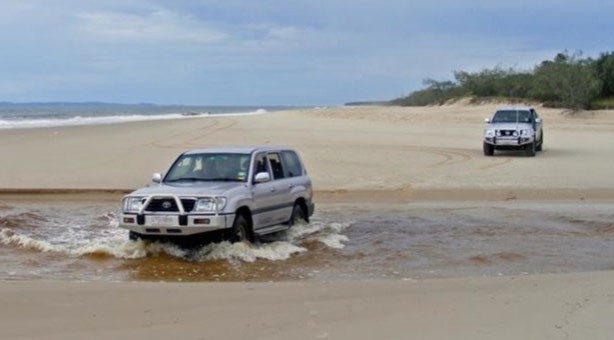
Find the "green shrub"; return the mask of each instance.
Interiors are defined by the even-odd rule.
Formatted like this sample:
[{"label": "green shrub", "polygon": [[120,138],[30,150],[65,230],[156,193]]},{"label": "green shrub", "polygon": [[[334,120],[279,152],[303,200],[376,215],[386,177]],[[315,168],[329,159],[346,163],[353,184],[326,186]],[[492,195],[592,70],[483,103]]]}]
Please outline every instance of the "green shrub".
[{"label": "green shrub", "polygon": [[472,96],[478,99],[483,98],[502,98],[510,100],[524,100],[539,101],[551,106],[564,107],[576,109],[593,107],[599,103],[596,99],[614,96],[614,53],[603,53],[597,61],[590,58],[581,58],[581,53],[571,54],[564,52],[559,54],[552,60],[544,61],[529,72],[518,71],[512,68],[506,69],[498,67],[475,72],[458,71],[454,72],[455,81],[436,81],[428,78],[424,82],[425,88],[411,93],[407,96],[390,101],[393,105],[420,106],[438,104],[442,104],[450,100],[465,96]]}]

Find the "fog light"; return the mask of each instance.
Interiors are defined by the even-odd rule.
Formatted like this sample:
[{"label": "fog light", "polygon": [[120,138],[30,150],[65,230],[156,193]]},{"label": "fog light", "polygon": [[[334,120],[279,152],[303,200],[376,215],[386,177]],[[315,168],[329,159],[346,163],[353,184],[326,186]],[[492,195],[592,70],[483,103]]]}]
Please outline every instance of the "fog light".
[{"label": "fog light", "polygon": [[128,223],[133,224],[135,223],[135,218],[133,217],[124,217],[123,220],[124,223]]},{"label": "fog light", "polygon": [[210,219],[206,218],[198,218],[194,219],[194,224],[210,224]]}]

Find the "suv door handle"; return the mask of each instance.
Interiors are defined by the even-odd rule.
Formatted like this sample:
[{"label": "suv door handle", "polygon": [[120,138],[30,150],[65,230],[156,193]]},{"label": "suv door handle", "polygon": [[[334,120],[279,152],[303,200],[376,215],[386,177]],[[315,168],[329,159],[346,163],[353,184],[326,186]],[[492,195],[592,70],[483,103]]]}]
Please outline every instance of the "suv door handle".
[{"label": "suv door handle", "polygon": [[275,192],[276,190],[276,188],[275,187],[271,187],[270,190],[271,192]]},{"label": "suv door handle", "polygon": [[288,187],[290,188],[292,188],[296,185],[292,184],[289,184]]}]

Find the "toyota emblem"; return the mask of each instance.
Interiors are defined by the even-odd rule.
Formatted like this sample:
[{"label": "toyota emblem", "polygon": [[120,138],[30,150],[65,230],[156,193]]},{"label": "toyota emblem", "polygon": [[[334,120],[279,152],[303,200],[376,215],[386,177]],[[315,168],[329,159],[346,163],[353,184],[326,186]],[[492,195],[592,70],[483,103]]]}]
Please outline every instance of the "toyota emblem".
[{"label": "toyota emblem", "polygon": [[172,205],[170,201],[165,201],[162,203],[162,207],[165,209],[170,209]]}]

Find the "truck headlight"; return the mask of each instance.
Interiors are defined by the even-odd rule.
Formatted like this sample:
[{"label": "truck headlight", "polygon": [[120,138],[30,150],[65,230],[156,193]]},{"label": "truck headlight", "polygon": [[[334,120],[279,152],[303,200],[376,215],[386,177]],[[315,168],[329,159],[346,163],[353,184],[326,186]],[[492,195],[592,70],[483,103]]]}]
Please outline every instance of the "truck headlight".
[{"label": "truck headlight", "polygon": [[195,207],[193,211],[196,212],[215,212],[223,210],[226,205],[227,201],[225,197],[216,197],[214,198],[202,198],[197,200]]},{"label": "truck headlight", "polygon": [[144,197],[125,197],[123,201],[123,211],[127,213],[138,213],[142,209],[144,201]]},{"label": "truck headlight", "polygon": [[485,137],[494,137],[495,135],[495,130],[485,130]]},{"label": "truck headlight", "polygon": [[520,131],[520,135],[523,136],[529,136],[533,135],[533,130],[529,129],[524,129]]}]

